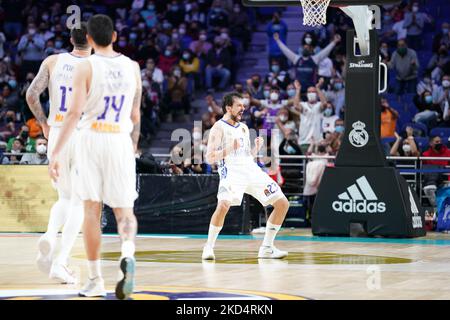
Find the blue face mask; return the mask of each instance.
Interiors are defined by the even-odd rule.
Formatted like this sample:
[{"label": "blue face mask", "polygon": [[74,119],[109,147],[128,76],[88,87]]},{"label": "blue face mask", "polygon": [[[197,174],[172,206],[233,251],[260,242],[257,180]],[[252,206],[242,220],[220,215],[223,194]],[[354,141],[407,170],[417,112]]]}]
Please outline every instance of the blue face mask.
[{"label": "blue face mask", "polygon": [[339,90],[338,91],[342,89],[343,88],[343,84],[341,83],[335,83],[334,86],[335,90]]},{"label": "blue face mask", "polygon": [[442,32],[444,35],[448,34],[449,30],[448,28],[444,28],[443,27]]},{"label": "blue face mask", "polygon": [[339,133],[343,133],[345,128],[343,127],[345,126],[339,126],[341,125],[335,127],[335,132]]},{"label": "blue face mask", "polygon": [[178,5],[172,5],[171,10],[175,12],[179,10],[179,9]]},{"label": "blue face mask", "polygon": [[62,48],[63,44],[63,42],[61,41],[55,41],[55,48],[59,49]]},{"label": "blue face mask", "polygon": [[431,97],[430,95],[425,97],[425,101],[427,104],[431,104],[433,101],[432,95]]},{"label": "blue face mask", "polygon": [[286,149],[286,152],[289,154],[295,154],[296,152],[295,148],[294,148],[290,145],[288,145]]},{"label": "blue face mask", "polygon": [[17,87],[17,81],[12,79],[13,80],[9,80],[8,83],[11,88],[14,89]]},{"label": "blue face mask", "polygon": [[280,70],[280,66],[278,65],[273,65],[272,64],[271,69],[274,73],[278,73]]},{"label": "blue face mask", "polygon": [[330,117],[331,116],[333,112],[332,109],[325,109],[324,114],[326,117]]},{"label": "blue face mask", "polygon": [[270,95],[270,91],[268,90],[264,90],[264,92],[263,93],[265,98],[268,99]]},{"label": "blue face mask", "polygon": [[294,97],[296,93],[296,90],[294,89],[291,89],[287,90],[287,93],[289,97]]}]

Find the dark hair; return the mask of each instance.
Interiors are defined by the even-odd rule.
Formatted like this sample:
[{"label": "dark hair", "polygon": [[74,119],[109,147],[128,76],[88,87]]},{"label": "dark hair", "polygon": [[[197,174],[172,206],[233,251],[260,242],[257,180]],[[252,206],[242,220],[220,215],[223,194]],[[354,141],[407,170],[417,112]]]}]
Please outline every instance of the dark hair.
[{"label": "dark hair", "polygon": [[74,27],[71,31],[71,38],[73,41],[75,47],[78,48],[85,48],[87,45],[87,41],[86,37],[87,31],[87,26],[86,22],[81,22],[80,24],[80,28],[78,28]]},{"label": "dark hair", "polygon": [[35,140],[36,141],[40,139],[42,140],[46,140],[47,142],[47,137],[46,139],[44,135],[40,135],[36,137]]},{"label": "dark hair", "polygon": [[232,92],[224,95],[222,99],[222,109],[225,114],[227,112],[226,109],[227,106],[232,106],[234,102],[234,99],[237,98],[241,99],[243,98],[242,95],[236,92]]},{"label": "dark hair", "polygon": [[113,23],[110,17],[102,14],[98,14],[93,16],[88,20],[87,27],[87,31],[97,45],[104,47],[106,47],[112,43],[112,38],[114,30],[113,27]]},{"label": "dark hair", "polygon": [[432,135],[431,137],[430,135],[429,142],[432,142],[435,138],[439,137],[440,138],[442,137],[439,135]]},{"label": "dark hair", "polygon": [[317,147],[317,151],[320,153],[326,153],[326,146],[322,145],[320,145]]}]

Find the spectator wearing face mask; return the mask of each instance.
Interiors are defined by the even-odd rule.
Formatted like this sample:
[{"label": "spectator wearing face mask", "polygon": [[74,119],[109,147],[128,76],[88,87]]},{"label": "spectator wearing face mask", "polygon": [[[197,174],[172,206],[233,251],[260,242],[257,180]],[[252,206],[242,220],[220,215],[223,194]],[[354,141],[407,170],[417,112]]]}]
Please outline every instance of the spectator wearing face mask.
[{"label": "spectator wearing face mask", "polygon": [[195,55],[201,58],[205,58],[208,53],[212,48],[213,46],[208,40],[207,31],[205,30],[200,30],[198,38],[199,39],[194,41],[190,44],[189,48]]},{"label": "spectator wearing face mask", "polygon": [[417,145],[414,139],[413,133],[413,129],[410,127],[406,127],[406,133],[407,137],[404,139],[396,132],[395,133],[396,141],[392,146],[390,150],[390,156],[412,157],[416,157],[420,155]]},{"label": "spectator wearing face mask", "polygon": [[152,28],[158,23],[158,14],[157,14],[155,5],[153,1],[148,1],[147,5],[144,10],[141,10],[140,13],[145,22],[147,27]]},{"label": "spectator wearing face mask", "polygon": [[142,78],[146,78],[150,79],[158,84],[162,91],[162,85],[164,80],[164,76],[162,70],[155,66],[155,63],[153,59],[148,59],[146,62],[146,66],[145,68],[141,70],[141,74]]},{"label": "spectator wearing face mask", "polygon": [[187,3],[185,9],[186,9],[185,20],[187,22],[196,22],[201,24],[202,25],[206,25],[206,15],[204,12],[200,11],[199,6],[197,3],[193,2],[194,3]]},{"label": "spectator wearing face mask", "polygon": [[173,117],[181,110],[184,110],[185,115],[189,114],[190,104],[188,98],[187,88],[188,82],[187,78],[183,74],[179,65],[172,68],[172,72],[168,80],[168,89],[167,93],[169,98],[169,116],[167,121],[171,122]]},{"label": "spectator wearing face mask", "polygon": [[16,113],[12,110],[8,110],[4,115],[4,116],[0,118],[0,141],[4,141],[9,140],[10,137],[13,137],[19,134],[20,128],[20,122],[16,121]]},{"label": "spectator wearing face mask", "polygon": [[405,93],[413,93],[417,84],[418,72],[420,66],[418,61],[416,52],[412,49],[409,48],[404,40],[400,40],[397,45],[397,49],[392,55],[390,63],[388,64],[389,68],[394,69],[396,76],[397,84],[395,90],[398,96],[402,95]]},{"label": "spectator wearing face mask", "polygon": [[[142,42],[138,47],[138,50],[136,54],[136,58],[141,66],[149,59],[151,59],[155,62],[159,57],[160,53],[158,48],[155,46],[155,42],[151,36],[147,36],[149,37]],[[136,33],[132,32],[131,34],[130,32],[130,40],[133,37],[137,36]]]},{"label": "spectator wearing face mask", "polygon": [[177,63],[178,59],[178,57],[174,51],[174,47],[172,45],[168,45],[170,46],[167,46],[163,54],[161,54],[158,60],[158,68],[162,71],[164,75],[168,75],[172,69],[175,64]]},{"label": "spectator wearing face mask", "polygon": [[265,83],[281,88],[282,90],[286,90],[286,89],[288,85],[291,81],[289,74],[284,70],[282,70],[279,61],[275,59],[273,59],[270,68],[270,72],[266,75],[265,79]]},{"label": "spectator wearing face mask", "polygon": [[382,98],[381,101],[381,138],[394,137],[395,135],[395,130],[399,114],[395,109],[391,108],[387,100],[388,99]]},{"label": "spectator wearing face mask", "polygon": [[27,34],[23,35],[20,40],[17,47],[20,56],[22,61],[21,66],[21,70],[24,77],[29,72],[37,73],[38,69],[39,71],[40,64],[45,57],[44,55],[45,43],[44,39],[37,33],[36,25],[33,23],[28,24],[28,30]]},{"label": "spectator wearing face mask", "polygon": [[[318,191],[323,174],[328,163],[328,159],[311,159],[307,164],[305,170],[305,183],[303,193],[306,205],[306,208],[308,212],[307,217],[310,222],[312,217],[312,209],[314,205],[316,195]],[[319,144],[316,149],[316,151],[311,155],[316,156],[327,156],[326,145]]]},{"label": "spectator wearing face mask", "polygon": [[185,23],[181,23],[178,29],[179,41],[181,50],[185,50],[189,48],[191,43],[192,43],[193,39],[189,33],[188,34],[188,29]]},{"label": "spectator wearing face mask", "polygon": [[335,114],[335,110],[333,104],[329,102],[328,101],[322,115],[322,132],[326,133],[327,132],[335,132],[335,123],[338,118],[339,120],[339,117]]},{"label": "spectator wearing face mask", "polygon": [[327,99],[335,108],[335,114],[339,116],[343,107],[345,103],[345,94],[344,83],[343,79],[336,77],[337,78],[333,78],[330,84],[330,89],[324,92]]},{"label": "spectator wearing face mask", "polygon": [[[250,79],[247,79],[246,84],[247,84],[247,88],[246,88],[255,99],[268,99],[270,94],[271,85],[269,84],[264,85],[261,80],[261,78],[259,74],[253,74]],[[264,90],[267,90],[266,95],[264,94]]]},{"label": "spectator wearing face mask", "polygon": [[431,19],[425,13],[418,11],[420,10],[418,2],[414,2],[411,8],[411,12],[405,13],[405,18],[404,27],[407,31],[407,39],[409,46],[415,50],[420,50],[422,47],[422,43],[423,31],[426,23],[431,23]]},{"label": "spectator wearing face mask", "polygon": [[424,124],[429,130],[437,126],[439,120],[442,116],[442,111],[439,105],[433,102],[433,98],[430,91],[424,91],[422,95],[414,97],[414,102],[419,112],[414,116],[413,121]]},{"label": "spectator wearing face mask", "polygon": [[281,42],[278,34],[274,34],[274,39],[287,59],[293,63],[295,67],[296,73],[296,79],[302,83],[302,87],[305,91],[301,93],[305,93],[308,88],[315,85],[317,81],[318,75],[318,64],[329,55],[336,45],[341,41],[341,38],[337,33],[334,37],[333,41],[326,47],[317,54],[313,54],[311,45],[304,45],[302,53],[302,57],[296,54],[288,48],[285,44]]},{"label": "spectator wearing face mask", "polygon": [[129,57],[134,57],[136,52],[136,48],[132,45],[129,42],[126,36],[125,35],[121,35],[118,40],[115,44],[114,49],[118,52],[123,54]]},{"label": "spectator wearing face mask", "polygon": [[318,47],[318,43],[316,34],[311,32],[305,32],[302,38],[300,47],[298,49],[298,53],[301,57],[302,56],[304,47],[306,45],[311,46],[312,49],[315,54],[319,52],[320,51],[320,47]]},{"label": "spectator wearing face mask", "polygon": [[214,41],[214,47],[208,52],[205,73],[206,89],[213,89],[213,78],[218,76],[219,80],[219,89],[223,91],[228,84],[231,76],[231,58],[230,54],[228,50],[224,50],[220,39],[217,36]]},{"label": "spectator wearing face mask", "polygon": [[14,141],[19,139],[22,143],[22,146],[24,146],[24,152],[35,152],[35,139],[31,138],[29,135],[29,130],[28,126],[24,125],[23,125],[19,133],[16,137],[10,138],[7,145],[7,150],[12,150],[13,148]]},{"label": "spectator wearing face mask", "polygon": [[12,139],[10,147],[8,142],[7,151],[8,152],[12,154],[9,158],[9,164],[19,164],[22,157],[22,155],[25,151],[24,147],[24,143],[22,139],[18,138],[12,138]]},{"label": "spectator wearing face mask", "polygon": [[[271,22],[268,23],[266,30],[268,37],[269,42],[268,45],[269,56],[268,57],[269,64],[275,59],[280,62],[281,69],[286,70],[288,66],[286,58],[279,46],[278,41],[279,41],[286,45],[288,28],[286,23],[280,18],[280,14],[276,11],[273,15]],[[277,35],[278,42],[275,38],[275,35]]]},{"label": "spectator wearing face mask", "polygon": [[416,88],[416,92],[418,95],[422,95],[424,91],[428,91],[432,93],[433,99],[435,101],[437,101],[439,94],[439,86],[432,80],[430,72],[426,72],[423,76],[423,77],[418,83]]},{"label": "spectator wearing face mask", "polygon": [[[441,173],[423,173],[424,181],[424,192],[430,202],[432,206],[436,206],[436,191],[443,181],[445,176]],[[434,136],[430,138],[429,145],[429,149],[423,152],[423,157],[430,157],[443,158],[450,157],[450,150],[443,144],[440,136]],[[423,169],[443,169],[450,164],[449,160],[423,160]]]},{"label": "spectator wearing face mask", "polygon": [[20,164],[34,165],[44,165],[48,164],[47,151],[47,140],[44,136],[40,136],[36,138],[36,153],[25,153],[22,157],[20,161]]},{"label": "spectator wearing face mask", "polygon": [[211,8],[207,16],[207,27],[209,31],[216,31],[221,28],[223,27],[227,27],[229,22],[229,20],[228,13],[223,9],[221,0],[214,0],[212,4]]},{"label": "spectator wearing face mask", "polygon": [[230,35],[238,40],[242,43],[244,51],[247,51],[249,44],[251,40],[251,33],[249,19],[248,15],[239,3],[235,3],[233,6],[233,10],[229,16],[229,21]]},{"label": "spectator wearing face mask", "polygon": [[184,20],[185,12],[183,7],[176,0],[172,0],[167,6],[168,9],[164,17],[169,22],[173,25],[171,26],[178,27]]},{"label": "spectator wearing face mask", "polygon": [[278,112],[275,122],[276,126],[274,127],[279,130],[279,135],[278,140],[281,141],[286,137],[286,132],[291,132],[296,133],[296,128],[297,130],[298,124],[294,118],[294,112],[290,111],[288,107],[282,107]]},{"label": "spectator wearing face mask", "polygon": [[[311,140],[318,141],[322,138],[322,128],[321,123],[322,113],[326,107],[327,103],[327,100],[321,89],[323,83],[323,79],[320,79],[316,86],[307,88],[307,102],[300,102],[300,98],[297,94],[294,101],[294,105],[300,113],[299,138],[299,144],[302,149],[303,154],[308,150]],[[295,81],[295,86],[297,91],[300,91],[302,86],[299,81]]]},{"label": "spectator wearing face mask", "polygon": [[436,103],[439,104],[443,113],[442,117],[443,121],[442,126],[450,126],[450,77],[449,75],[445,75],[442,79],[442,85],[437,88],[436,91]]},{"label": "spectator wearing face mask", "polygon": [[196,87],[195,84],[199,82],[200,63],[198,58],[188,49],[183,51],[179,64],[183,72],[186,76],[188,80],[188,95],[192,97]]},{"label": "spectator wearing face mask", "polygon": [[390,53],[388,44],[386,42],[382,42],[380,46],[380,55],[382,59],[382,62],[388,64],[391,58],[391,54]]},{"label": "spectator wearing face mask", "polygon": [[380,40],[389,44],[390,45],[395,45],[397,38],[396,34],[393,28],[395,22],[393,19],[392,14],[390,11],[386,10],[383,15],[383,21],[381,25],[381,29],[379,30]]},{"label": "spectator wearing face mask", "polygon": [[438,52],[434,54],[433,55],[430,60],[427,67],[427,70],[432,72],[431,73],[432,79],[437,82],[439,82],[444,73],[445,66],[449,64],[450,60],[450,56],[448,54],[448,47],[445,45],[441,45]]},{"label": "spectator wearing face mask", "polygon": [[441,26],[441,30],[436,34],[435,35],[433,39],[433,44],[432,48],[433,53],[438,53],[441,46],[444,45],[448,48],[450,47],[450,25],[448,22],[444,22]]}]

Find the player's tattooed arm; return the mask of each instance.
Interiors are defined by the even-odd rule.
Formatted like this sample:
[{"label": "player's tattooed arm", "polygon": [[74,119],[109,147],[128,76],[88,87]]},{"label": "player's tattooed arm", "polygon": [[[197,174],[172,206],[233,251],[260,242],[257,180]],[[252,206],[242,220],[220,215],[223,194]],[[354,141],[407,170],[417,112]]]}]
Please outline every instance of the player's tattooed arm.
[{"label": "player's tattooed arm", "polygon": [[131,135],[132,141],[136,152],[137,148],[140,136],[141,128],[141,113],[142,88],[141,74],[140,71],[139,66],[136,62],[136,73],[137,85],[135,95],[133,101],[133,107],[131,116],[133,124],[133,129]]},{"label": "player's tattooed arm", "polygon": [[26,100],[30,109],[37,120],[44,129],[44,134],[48,134],[47,118],[40,102],[40,96],[48,86],[49,83],[50,73],[48,62],[46,59],[42,64],[38,73],[34,79],[27,90],[26,95]]}]

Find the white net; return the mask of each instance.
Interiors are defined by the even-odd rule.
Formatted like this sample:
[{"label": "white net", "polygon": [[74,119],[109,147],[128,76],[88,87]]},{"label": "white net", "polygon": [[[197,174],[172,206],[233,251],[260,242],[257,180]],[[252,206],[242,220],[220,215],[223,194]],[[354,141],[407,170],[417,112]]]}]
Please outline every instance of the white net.
[{"label": "white net", "polygon": [[329,5],[330,0],[300,0],[303,8],[303,24],[310,26],[318,26],[326,24],[326,11]]}]

